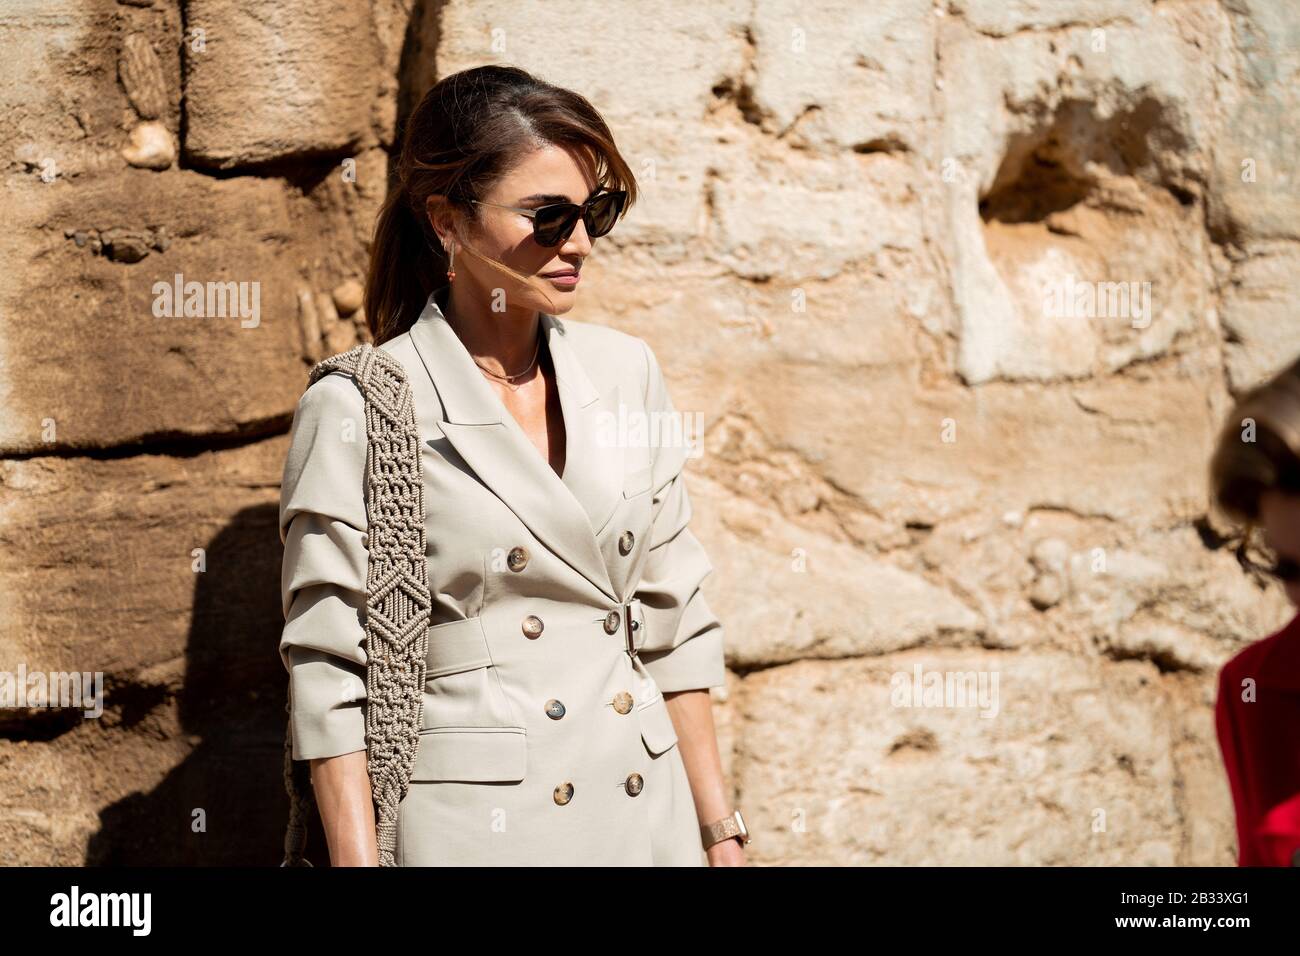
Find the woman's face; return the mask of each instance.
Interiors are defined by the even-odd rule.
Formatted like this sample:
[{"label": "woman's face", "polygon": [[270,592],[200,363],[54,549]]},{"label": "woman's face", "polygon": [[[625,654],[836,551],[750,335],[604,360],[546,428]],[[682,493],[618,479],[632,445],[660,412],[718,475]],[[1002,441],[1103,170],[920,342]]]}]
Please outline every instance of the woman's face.
[{"label": "woman's face", "polygon": [[[575,305],[579,282],[549,279],[546,274],[569,270],[580,270],[594,243],[580,219],[568,239],[554,247],[543,247],[533,239],[532,219],[516,212],[491,205],[476,205],[478,225],[470,225],[467,237],[473,252],[501,262],[531,278],[525,285],[490,263],[481,260],[458,244],[454,264],[456,286],[464,282],[488,302],[505,293],[504,307],[525,312],[535,310],[552,314],[564,314]],[[481,198],[486,202],[531,209],[557,202],[583,203],[596,189],[595,179],[567,150],[548,145],[529,154]]]},{"label": "woman's face", "polygon": [[[1275,552],[1278,557],[1300,562],[1300,497],[1270,490],[1263,493],[1260,499],[1260,520],[1263,528],[1265,544]],[[1295,606],[1300,607],[1300,580],[1283,583],[1288,598]]]}]

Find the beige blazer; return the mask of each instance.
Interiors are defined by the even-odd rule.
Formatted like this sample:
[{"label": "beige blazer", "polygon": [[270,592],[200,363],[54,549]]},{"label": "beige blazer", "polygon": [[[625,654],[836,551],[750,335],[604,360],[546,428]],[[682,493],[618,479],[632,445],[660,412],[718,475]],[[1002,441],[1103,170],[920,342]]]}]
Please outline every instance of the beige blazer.
[{"label": "beige blazer", "polygon": [[[705,862],[692,797],[663,692],[724,685],[723,628],[699,589],[712,566],[688,523],[692,514],[683,471],[691,452],[654,353],[642,339],[610,328],[542,314],[542,331],[556,370],[567,439],[563,478],[556,475],[488,384],[432,297],[410,331],[380,346],[404,365],[411,384],[421,441],[429,583],[433,601],[422,726],[410,790],[399,809],[398,865],[701,865]],[[283,544],[281,657],[290,674],[293,758],[304,760],[365,750],[365,424],[362,395],[350,376],[333,372],[307,389],[297,405],[283,477],[278,525]]]}]

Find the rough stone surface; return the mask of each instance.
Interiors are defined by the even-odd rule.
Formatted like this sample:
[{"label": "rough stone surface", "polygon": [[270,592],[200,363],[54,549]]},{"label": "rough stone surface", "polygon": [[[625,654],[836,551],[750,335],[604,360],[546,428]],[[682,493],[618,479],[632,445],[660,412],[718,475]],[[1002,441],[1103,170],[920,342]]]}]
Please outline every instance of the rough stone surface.
[{"label": "rough stone surface", "polygon": [[188,127],[185,142],[186,157],[195,164],[223,169],[320,154],[347,155],[372,141],[371,119],[380,78],[377,46],[369,4],[352,0],[315,0],[258,5],[229,0],[186,0],[186,24],[191,36],[184,61]]},{"label": "rough stone surface", "polygon": [[[1244,578],[1207,503],[1206,460],[1232,399],[1300,353],[1300,185],[1297,181],[1300,11],[1272,0],[812,0],[802,3],[581,3],[564,8],[483,0],[243,4],[225,0],[53,0],[0,13],[0,153],[7,212],[0,240],[0,558],[0,669],[103,671],[107,709],[96,721],[39,707],[4,711],[0,728],[0,863],[277,863],[285,813],[281,774],[285,678],[276,652],[280,549],[274,522],[287,430],[310,363],[366,339],[361,280],[401,121],[437,77],[488,62],[514,63],[587,96],[606,117],[643,190],[643,200],[594,253],[575,317],[642,335],[660,356],[678,409],[699,416],[703,455],[689,466],[696,529],[716,567],[704,588],[727,628],[728,684],[713,694],[725,773],[757,836],[749,856],[759,864],[1226,865],[1236,859],[1232,809],[1212,723],[1216,672],[1226,658],[1292,616],[1281,592]],[[259,320],[166,313],[159,286],[182,279],[258,290]],[[995,714],[941,699],[902,707],[896,689],[932,673],[998,681]]]},{"label": "rough stone surface", "polygon": [[[747,678],[738,700],[745,730],[737,782],[754,816],[764,820],[764,843],[752,843],[754,862],[831,865],[1176,865],[1180,860],[1184,825],[1176,798],[1180,774],[1173,750],[1180,710],[1150,663],[1107,664],[1067,654],[1045,652],[1003,653],[930,650],[831,663],[807,661]],[[984,675],[988,694],[914,696],[912,685],[926,686],[930,675]]]},{"label": "rough stone surface", "polygon": [[119,61],[119,77],[132,105],[143,119],[159,119],[167,109],[169,96],[167,83],[162,66],[147,37],[138,33],[132,33],[124,39]]}]

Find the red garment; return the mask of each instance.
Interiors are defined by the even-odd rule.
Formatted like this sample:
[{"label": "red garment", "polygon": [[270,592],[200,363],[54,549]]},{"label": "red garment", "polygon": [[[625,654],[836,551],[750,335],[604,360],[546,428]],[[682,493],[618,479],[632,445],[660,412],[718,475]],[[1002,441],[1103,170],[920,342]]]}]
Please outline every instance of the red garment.
[{"label": "red garment", "polygon": [[[1247,647],[1228,662],[1220,672],[1216,708],[1216,730],[1235,805],[1239,849],[1238,866],[1300,866],[1300,613],[1285,626],[1273,635]],[[1246,679],[1254,679],[1254,701],[1243,700]]]}]

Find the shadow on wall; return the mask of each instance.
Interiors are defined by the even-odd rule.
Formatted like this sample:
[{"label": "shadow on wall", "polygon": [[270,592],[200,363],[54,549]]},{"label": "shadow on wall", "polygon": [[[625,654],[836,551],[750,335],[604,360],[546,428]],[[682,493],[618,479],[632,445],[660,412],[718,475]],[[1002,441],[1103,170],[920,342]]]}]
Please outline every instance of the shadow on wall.
[{"label": "shadow on wall", "polygon": [[[278,535],[278,505],[269,505],[242,511],[208,546],[209,567],[237,570],[197,574],[186,653],[185,679],[177,697],[181,733],[197,739],[195,748],[156,787],[115,802],[100,811],[101,829],[86,842],[86,865],[123,866],[178,865],[279,866],[289,809],[283,778],[288,679],[277,649],[283,625],[279,586],[283,551]],[[440,2],[416,0],[410,13],[400,58],[397,98],[399,136],[408,115],[436,78],[434,56],[438,42]],[[123,713],[123,730],[140,733],[159,703],[157,692],[120,683],[110,702]],[[312,810],[305,855],[314,866],[328,866],[328,851],[318,813]],[[311,161],[280,171],[289,178],[313,175]]]},{"label": "shadow on wall", "polygon": [[[177,701],[181,734],[198,739],[196,747],[157,786],[115,802],[100,811],[101,829],[86,843],[85,864],[106,866],[201,865],[279,866],[289,807],[283,780],[283,757],[288,679],[277,649],[283,622],[279,589],[282,551],[278,536],[278,505],[267,505],[242,511],[207,544],[208,571],[197,575],[185,656],[185,676]],[[139,733],[150,708],[135,708],[115,694],[108,703],[123,710],[123,731]],[[308,858],[316,865],[328,865],[326,845],[317,814],[309,829]]]}]

